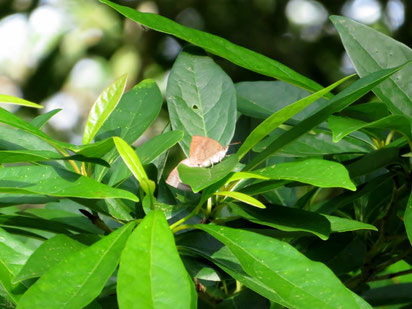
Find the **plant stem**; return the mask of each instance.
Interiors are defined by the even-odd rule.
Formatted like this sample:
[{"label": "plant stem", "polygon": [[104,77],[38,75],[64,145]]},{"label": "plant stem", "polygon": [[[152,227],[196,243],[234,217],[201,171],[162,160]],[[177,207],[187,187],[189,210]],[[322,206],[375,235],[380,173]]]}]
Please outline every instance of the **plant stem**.
[{"label": "plant stem", "polygon": [[410,270],[406,270],[393,273],[379,276],[374,277],[369,279],[368,282],[373,281],[384,280],[389,279],[400,276],[412,273],[412,269],[408,269]]},{"label": "plant stem", "polygon": [[174,231],[174,229],[183,223],[187,221],[191,218],[197,215],[199,212],[203,204],[202,199],[199,203],[190,214],[174,223],[175,224],[169,225],[173,233]]}]

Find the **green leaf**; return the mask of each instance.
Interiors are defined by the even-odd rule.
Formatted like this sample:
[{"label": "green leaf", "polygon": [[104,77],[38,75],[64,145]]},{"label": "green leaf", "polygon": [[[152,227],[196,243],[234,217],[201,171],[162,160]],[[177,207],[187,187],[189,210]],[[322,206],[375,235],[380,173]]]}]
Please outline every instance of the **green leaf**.
[{"label": "green leaf", "polygon": [[298,113],[311,104],[328,93],[336,87],[353,76],[353,75],[346,77],[328,87],[295,102],[287,106],[276,112],[266,119],[261,123],[252,131],[244,142],[239,149],[237,153],[240,159],[241,158],[266,136],[275,129],[281,124],[293,116]]},{"label": "green leaf", "polygon": [[251,172],[272,179],[277,179],[297,181],[324,188],[341,187],[354,191],[357,189],[350,179],[349,174],[345,167],[339,163],[331,161],[319,159],[308,159],[296,161],[281,163]]},{"label": "green leaf", "polygon": [[119,305],[120,308],[196,308],[197,298],[193,282],[186,271],[177,251],[173,235],[167,222],[162,212],[158,210],[154,210],[145,217],[130,237],[122,254],[119,268],[117,289]]},{"label": "green leaf", "polygon": [[124,162],[135,178],[139,181],[140,185],[147,195],[153,196],[155,189],[155,184],[152,180],[148,179],[148,177],[138,157],[132,148],[125,141],[118,137],[114,137],[113,139],[115,143],[117,149]]},{"label": "green leaf", "polygon": [[[403,283],[399,284],[394,284],[386,286],[376,288],[368,290],[362,293],[362,297],[369,302],[374,306],[384,306],[409,303],[412,302],[412,296],[411,292],[412,288],[412,283]],[[401,308],[400,305],[395,307]],[[407,306],[403,308],[407,309]]]},{"label": "green leaf", "polygon": [[253,209],[232,204],[230,207],[232,211],[232,213],[254,223],[272,227],[280,230],[289,232],[300,231],[311,233],[319,237],[320,239],[325,240],[329,237],[331,230],[331,224],[321,215],[316,213],[295,208],[276,205],[270,205],[264,210]]},{"label": "green leaf", "polygon": [[262,152],[254,157],[245,169],[248,170],[252,169],[264,161],[269,157],[289,143],[323,122],[332,114],[340,111],[367,93],[375,86],[402,68],[402,66],[398,67],[379,71],[366,76],[356,81],[332,98],[327,106],[315,114],[304,120],[293,128],[276,139]]},{"label": "green leaf", "polygon": [[192,47],[185,49],[180,53],[173,66],[169,78],[166,93],[170,120],[173,130],[180,130],[184,132],[184,136],[180,144],[187,156],[189,156],[191,140],[192,136],[196,135],[205,136],[213,139],[225,146],[229,144],[234,134],[236,119],[236,95],[233,83],[228,75],[210,58]]},{"label": "green leaf", "polygon": [[234,199],[245,203],[262,209],[266,208],[266,207],[263,203],[256,199],[246,194],[240,192],[230,191],[220,191],[213,194],[216,195],[230,197]]},{"label": "green leaf", "polygon": [[24,210],[23,215],[33,216],[47,220],[49,222],[57,222],[68,226],[69,230],[71,227],[77,231],[85,233],[102,234],[102,230],[98,228],[87,218],[79,212],[77,207],[74,213],[67,211],[58,209],[38,208],[31,208]]},{"label": "green leaf", "polygon": [[71,234],[70,230],[80,232],[84,232],[84,230],[62,223],[58,223],[51,220],[45,220],[45,219],[28,216],[20,215],[2,215],[0,218],[0,226],[7,227],[18,227],[34,229],[42,231],[46,231],[50,232],[57,233]]},{"label": "green leaf", "polygon": [[[163,153],[169,149],[182,139],[184,133],[181,131],[170,131],[157,136],[146,142],[135,150],[136,155],[141,160],[142,165],[146,165],[150,163],[158,157]],[[108,184],[112,186],[118,184],[129,177],[131,173],[126,164],[121,160],[117,160],[113,165],[112,169],[113,171],[110,177]]]},{"label": "green leaf", "polygon": [[138,202],[138,198],[130,192],[123,190],[113,188],[98,182],[90,178],[61,169],[56,168],[49,166],[20,166],[18,167],[9,167],[0,169],[0,192],[11,193],[39,194],[63,197],[77,197],[89,199],[122,198]]},{"label": "green leaf", "polygon": [[73,160],[87,162],[92,162],[106,166],[108,166],[108,163],[98,158],[83,157],[82,155],[64,156],[56,152],[45,150],[0,150],[0,164],[8,163],[29,162],[47,161],[62,160]]},{"label": "green leaf", "polygon": [[211,53],[226,59],[237,65],[258,73],[291,83],[303,88],[316,91],[323,88],[315,82],[301,75],[284,65],[267,57],[237,45],[217,36],[194,29],[183,26],[162,16],[154,14],[140,12],[128,7],[119,5],[107,0],[100,0],[104,3],[115,9],[121,14],[136,22],[154,30],[175,36],[192,44],[200,47]]},{"label": "green leaf", "polygon": [[[277,155],[298,157],[317,156],[346,153],[366,153],[372,150],[371,144],[352,136],[347,136],[345,137],[337,143],[332,141],[332,132],[317,128],[310,132],[305,133],[290,143],[287,144],[278,151]],[[261,152],[267,148],[273,141],[286,132],[285,130],[278,128],[253,148],[253,151],[257,152]]]},{"label": "green leaf", "polygon": [[411,194],[408,201],[405,211],[404,216],[404,223],[407,235],[412,246],[412,194]]},{"label": "green leaf", "polygon": [[37,108],[43,108],[43,106],[20,98],[8,95],[0,94],[0,103],[14,104],[17,105],[30,107]]},{"label": "green leaf", "polygon": [[227,298],[217,305],[215,309],[232,309],[234,308],[239,309],[262,308],[267,308],[267,300],[259,295],[247,289],[243,289],[231,297]]},{"label": "green leaf", "polygon": [[[338,16],[332,16],[331,19],[341,37],[344,46],[358,74],[362,77],[370,73],[384,69],[394,67],[404,63],[412,58],[412,50],[404,44],[397,41],[376,30],[344,17]],[[412,80],[412,64],[410,64],[373,89],[374,93],[385,103],[390,111],[394,114],[412,116],[412,90],[410,87]]]},{"label": "green leaf", "polygon": [[238,162],[238,158],[236,155],[232,155],[221,162],[210,168],[193,167],[189,167],[181,163],[178,168],[179,175],[183,183],[184,183],[190,186],[194,192],[198,192],[203,189],[217,182],[222,179],[230,173],[234,169]]},{"label": "green leaf", "polygon": [[338,142],[344,137],[349,134],[355,131],[365,128],[375,128],[398,131],[412,140],[412,133],[411,129],[410,120],[406,117],[402,115],[396,115],[390,116],[371,122],[366,122],[361,120],[333,115],[328,118],[328,124],[333,133],[333,141]]},{"label": "green leaf", "polygon": [[227,247],[222,245],[222,244],[208,234],[202,231],[192,231],[182,234],[177,241],[179,249],[183,252],[190,251],[190,253],[194,252],[201,255],[215,264],[227,273],[237,281],[263,296],[273,301],[281,302],[277,291],[255,278],[245,273],[240,264],[239,261]]},{"label": "green leaf", "polygon": [[339,217],[321,214],[330,222],[330,227],[332,232],[343,232],[359,230],[369,230],[378,231],[378,229],[374,226],[373,225],[358,221]]},{"label": "green leaf", "polygon": [[15,304],[17,303],[21,295],[25,291],[25,287],[21,284],[13,284],[12,282],[14,278],[20,270],[31,254],[31,250],[13,236],[0,228],[0,295],[4,297],[9,302]]},{"label": "green leaf", "polygon": [[2,108],[0,108],[0,122],[22,130],[32,134],[44,140],[53,145],[57,145],[64,148],[65,147],[70,149],[72,145],[55,140],[50,137],[44,133],[36,127],[26,122],[13,114]]},{"label": "green leaf", "polygon": [[74,253],[51,268],[34,284],[30,288],[22,297],[19,303],[18,309],[31,308],[60,308],[83,308],[99,295],[105,284],[116,268],[123,248],[135,224],[130,223],[113,232],[91,246],[87,248]]},{"label": "green leaf", "polygon": [[127,76],[128,75],[124,74],[105,89],[100,95],[92,107],[89,114],[88,119],[86,123],[84,132],[83,137],[83,144],[87,144],[91,142],[104,123],[112,112],[116,107],[126,87]]},{"label": "green leaf", "polygon": [[[251,82],[240,82],[235,84],[237,95],[237,105],[238,111],[247,116],[260,119],[265,119],[274,113],[289,105],[310,95],[311,93],[305,90],[285,82],[279,81],[255,81]],[[300,121],[314,113],[327,103],[326,99],[319,99],[310,105],[303,111],[291,117],[292,120]]]},{"label": "green leaf", "polygon": [[55,109],[46,113],[39,115],[30,121],[30,124],[39,129],[40,129],[56,114],[62,110],[63,109]]},{"label": "green leaf", "polygon": [[75,240],[63,234],[59,234],[47,240],[30,256],[28,260],[13,281],[16,282],[32,278],[40,277],[52,267],[76,252],[86,247],[86,246]]},{"label": "green leaf", "polygon": [[199,229],[204,230],[226,245],[239,261],[246,273],[272,288],[278,293],[282,305],[294,308],[360,308],[354,294],[342,284],[332,271],[322,264],[309,260],[289,244],[272,238],[251,232],[221,226],[205,225],[195,225]]},{"label": "green leaf", "polygon": [[[118,136],[130,144],[134,142],[141,136],[157,117],[161,109],[163,99],[160,91],[157,85],[153,80],[147,79],[134,86],[134,87],[123,95],[116,107],[100,129],[94,141],[101,141],[111,137]],[[110,165],[117,157],[117,151],[114,149],[103,157]],[[95,172],[97,180],[101,180],[107,171],[107,169],[98,167]]]}]

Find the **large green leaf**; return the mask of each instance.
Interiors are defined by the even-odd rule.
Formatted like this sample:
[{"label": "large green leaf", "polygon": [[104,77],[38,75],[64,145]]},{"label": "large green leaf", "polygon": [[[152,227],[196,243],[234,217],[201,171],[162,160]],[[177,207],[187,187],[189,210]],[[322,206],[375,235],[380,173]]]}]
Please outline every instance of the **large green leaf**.
[{"label": "large green leaf", "polygon": [[[310,132],[305,133],[280,149],[277,153],[277,155],[298,157],[317,156],[346,153],[366,153],[372,150],[372,145],[353,136],[347,136],[345,137],[337,143],[333,142],[332,138],[332,134],[330,131],[317,128]],[[278,128],[253,148],[253,151],[257,152],[261,152],[267,148],[271,143],[285,132],[285,130]]]},{"label": "large green leaf", "polygon": [[9,302],[16,304],[18,301],[21,295],[25,290],[24,286],[20,284],[13,284],[12,281],[28,259],[32,252],[29,248],[22,243],[13,236],[0,228],[0,295],[4,297]]},{"label": "large green leaf", "polygon": [[133,233],[128,241],[122,254],[119,268],[117,289],[118,299],[120,308],[126,308],[130,309],[139,308],[196,308],[197,298],[193,283],[186,270],[179,256],[174,242],[174,238],[164,215],[160,210],[154,210],[146,216]]},{"label": "large green leaf", "polygon": [[246,169],[251,169],[258,165],[283,147],[323,122],[332,114],[340,111],[367,93],[374,87],[389,77],[396,72],[400,70],[403,66],[398,66],[398,67],[379,71],[366,76],[356,81],[332,98],[327,106],[315,114],[304,120],[293,128],[276,139],[262,152],[254,157],[246,167]]},{"label": "large green leaf", "polygon": [[297,101],[277,111],[268,118],[261,123],[251,132],[238,151],[238,156],[241,158],[259,142],[266,136],[275,129],[281,124],[323,96],[328,93],[343,82],[352,77],[353,76],[348,76],[333,84],[328,87],[308,96]]},{"label": "large green leaf", "polygon": [[59,234],[47,240],[31,255],[13,281],[16,282],[32,278],[40,277],[52,267],[76,252],[86,247],[85,245],[65,235]]},{"label": "large green leaf", "polygon": [[49,161],[60,160],[73,160],[87,162],[91,162],[105,166],[109,166],[107,162],[98,158],[93,158],[82,156],[83,155],[63,156],[56,152],[45,150],[0,150],[0,164],[8,163],[29,162]]},{"label": "large green leaf", "polygon": [[224,39],[217,36],[194,29],[183,26],[162,16],[154,14],[140,12],[128,7],[119,5],[107,0],[100,1],[110,6],[123,15],[147,27],[163,33],[170,34],[202,48],[211,53],[226,59],[240,66],[255,72],[291,83],[306,89],[316,91],[323,88],[315,82],[301,75],[284,65],[274,60],[240,46],[238,46]]},{"label": "large green leaf", "polygon": [[[261,119],[265,119],[274,113],[289,105],[310,95],[310,92],[295,86],[291,84],[280,81],[256,81],[252,82],[240,82],[235,84],[237,95],[237,108],[242,114],[247,116]],[[306,108],[305,110],[291,117],[292,120],[300,121],[314,113],[328,102],[324,99],[319,99]]]},{"label": "large green leaf", "polygon": [[[146,165],[150,163],[174,145],[183,138],[183,131],[170,131],[157,136],[146,142],[135,150],[136,155],[141,160],[142,165]],[[118,184],[127,178],[132,174],[125,163],[121,160],[118,159],[112,166],[112,173],[110,176],[109,185],[116,185]]]},{"label": "large green leaf", "polygon": [[264,210],[259,210],[254,208],[235,205],[232,204],[230,207],[234,215],[237,215],[247,220],[257,224],[268,226],[284,231],[301,231],[311,233],[324,240],[328,239],[331,229],[329,221],[321,215],[316,213],[290,207],[274,205],[270,205]]},{"label": "large green leaf", "polygon": [[0,103],[14,104],[17,105],[30,107],[37,108],[43,108],[43,106],[37,104],[20,98],[8,95],[2,94],[0,94]]},{"label": "large green leaf", "polygon": [[185,49],[180,53],[173,66],[169,76],[166,94],[170,119],[173,130],[180,130],[184,132],[184,136],[180,144],[188,157],[189,155],[191,140],[192,136],[197,135],[209,137],[217,141],[223,145],[229,144],[233,136],[236,122],[236,93],[233,83],[228,75],[209,57],[201,53],[196,49],[191,48]]},{"label": "large green leaf", "polygon": [[404,223],[407,235],[412,246],[412,194],[411,194],[408,201],[405,211],[404,216]]},{"label": "large green leaf", "polygon": [[[116,107],[100,129],[95,138],[96,141],[101,141],[111,137],[118,136],[130,144],[136,141],[146,130],[157,117],[160,111],[163,101],[161,93],[156,83],[152,80],[148,79],[141,82],[123,95]],[[111,164],[117,156],[117,152],[114,149],[107,154],[103,158]],[[101,180],[107,171],[107,169],[98,167],[95,172],[96,174],[96,179]]]},{"label": "large green leaf", "polygon": [[126,74],[119,78],[106,88],[100,95],[92,107],[89,114],[88,119],[86,123],[84,132],[83,137],[83,144],[87,144],[91,142],[95,136],[106,120],[115,108],[119,101],[121,97],[126,86],[127,76]]},{"label": "large green leaf", "polygon": [[278,294],[282,304],[290,308],[360,308],[357,297],[339,281],[332,271],[323,264],[311,261],[290,245],[286,243],[273,238],[247,231],[220,226],[208,225],[195,225],[199,229],[204,230],[226,245],[239,261],[246,273],[274,289]]},{"label": "large green leaf", "polygon": [[108,279],[112,274],[116,268],[123,248],[135,224],[130,223],[113,232],[91,246],[87,248],[74,253],[51,268],[34,284],[30,288],[22,297],[18,305],[19,309],[30,308],[60,308],[83,308],[99,295]]},{"label": "large green leaf", "polygon": [[[395,40],[376,30],[341,16],[332,16],[331,19],[341,37],[344,46],[358,74],[362,77],[370,73],[400,65],[412,59],[412,50],[407,46]],[[412,64],[410,64],[373,89],[374,93],[384,102],[392,113],[404,115],[412,117],[412,90],[410,86],[412,82]]]},{"label": "large green leaf", "polygon": [[319,159],[305,159],[307,160],[302,160],[277,164],[270,166],[251,172],[272,179],[292,180],[310,184],[315,186],[328,188],[333,187],[342,187],[354,191],[356,188],[350,179],[349,174],[345,167],[339,163],[331,161]]},{"label": "large green leaf", "polygon": [[189,251],[192,256],[194,253],[199,254],[214,263],[237,281],[263,296],[275,302],[282,302],[276,290],[255,278],[247,274],[242,268],[238,260],[228,248],[205,232],[197,230],[182,234],[181,237],[178,236],[177,242],[179,250],[183,253]]},{"label": "large green leaf", "polygon": [[221,162],[210,168],[193,167],[189,167],[181,163],[178,168],[179,175],[183,183],[187,184],[191,187],[194,192],[198,192],[222,179],[230,173],[234,169],[238,162],[238,158],[236,155],[232,155]]},{"label": "large green leaf", "polygon": [[100,129],[95,139],[98,141],[103,140],[109,137],[117,136],[120,137],[129,143],[133,143],[142,134],[156,118],[160,111],[162,103],[162,96],[157,85],[153,80],[147,79],[139,83],[123,95],[116,107]]},{"label": "large green leaf", "polygon": [[0,123],[3,123],[30,133],[48,142],[53,145],[57,145],[64,148],[71,148],[72,145],[62,142],[53,139],[39,129],[35,126],[26,122],[22,119],[2,108],[0,108]]},{"label": "large green leaf", "polygon": [[331,115],[328,119],[329,126],[333,133],[333,141],[338,142],[344,137],[349,134],[355,131],[366,128],[375,128],[398,131],[412,140],[412,133],[411,129],[410,120],[406,117],[402,115],[394,115],[382,118],[378,120],[371,122],[367,122],[360,120],[352,118]]},{"label": "large green leaf", "polygon": [[134,201],[138,201],[137,197],[131,193],[123,190],[113,188],[98,182],[90,178],[61,169],[56,168],[49,166],[21,166],[17,167],[0,168],[0,192],[11,193],[23,193],[30,194],[34,193],[44,195],[72,197],[77,197],[89,199],[122,198]]}]

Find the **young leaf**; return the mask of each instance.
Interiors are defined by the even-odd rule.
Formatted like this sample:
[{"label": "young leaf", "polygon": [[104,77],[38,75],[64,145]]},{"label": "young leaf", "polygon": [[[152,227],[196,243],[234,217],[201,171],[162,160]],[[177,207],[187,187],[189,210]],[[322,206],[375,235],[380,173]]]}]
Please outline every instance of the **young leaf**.
[{"label": "young leaf", "polygon": [[315,186],[327,188],[336,187],[340,187],[355,191],[356,188],[350,179],[349,174],[345,167],[341,164],[336,162],[319,159],[308,159],[304,160],[281,163],[251,172],[252,173],[272,179],[277,179],[297,181],[310,184]]},{"label": "young leaf", "polygon": [[316,91],[322,88],[319,84],[299,74],[293,70],[282,64],[258,53],[237,45],[217,36],[194,29],[183,26],[171,20],[159,15],[148,13],[143,13],[128,7],[119,5],[107,0],[99,0],[108,5],[116,10],[121,14],[134,21],[154,30],[175,36],[192,44],[200,47],[211,53],[226,59],[237,65],[258,73],[291,83],[311,91]]},{"label": "young leaf", "polygon": [[173,235],[165,218],[163,213],[157,209],[149,213],[142,221],[130,237],[122,254],[119,268],[117,289],[119,305],[120,308],[196,308],[197,298],[193,283],[187,272],[180,258],[176,248]]},{"label": "young leaf", "polygon": [[181,163],[178,168],[179,175],[183,183],[187,184],[191,187],[194,192],[198,192],[222,179],[230,173],[234,169],[238,162],[238,157],[235,155],[233,155],[218,164],[210,168],[193,167],[189,167]]},{"label": "young leaf", "polygon": [[15,167],[0,168],[0,191],[7,193],[21,193],[30,194],[34,193],[44,195],[73,197],[77,197],[89,199],[122,198],[136,201],[140,200],[134,195],[127,191],[113,188],[98,182],[88,177],[77,174],[61,169],[55,168],[51,166],[19,166]]},{"label": "young leaf", "polygon": [[366,76],[356,81],[330,100],[327,106],[315,114],[301,122],[292,129],[276,139],[262,152],[253,158],[250,163],[246,166],[246,170],[251,170],[283,147],[302,135],[323,122],[332,114],[340,111],[364,95],[377,85],[401,69],[404,66],[402,65],[395,68],[382,70]]},{"label": "young leaf", "polygon": [[328,87],[323,89],[300,100],[287,106],[276,112],[266,119],[261,123],[252,131],[244,142],[239,149],[237,153],[240,159],[268,134],[274,130],[281,124],[293,116],[301,111],[306,107],[320,98],[348,79],[354,76],[352,75],[347,77],[346,77]]},{"label": "young leaf", "polygon": [[196,225],[197,228],[207,232],[227,246],[239,261],[246,273],[272,288],[277,292],[284,305],[288,307],[297,308],[359,308],[355,295],[341,283],[331,270],[321,263],[314,262],[308,259],[289,244],[266,236],[238,229],[234,229],[222,226],[206,225]]},{"label": "young leaf", "polygon": [[400,133],[406,136],[411,140],[412,136],[410,120],[406,117],[402,115],[394,115],[390,116],[371,122],[366,122],[361,120],[345,117],[331,115],[328,119],[328,124],[333,133],[333,141],[338,142],[347,135],[355,131],[365,128],[375,128],[398,131]]},{"label": "young leaf", "polygon": [[99,295],[108,279],[112,274],[116,268],[123,248],[135,224],[136,223],[130,223],[113,232],[91,246],[87,248],[74,253],[51,268],[34,284],[27,291],[20,300],[18,308],[22,309],[27,308],[48,308],[52,309],[73,308],[83,308]]},{"label": "young leaf", "polygon": [[139,181],[140,185],[145,192],[149,196],[153,196],[155,189],[155,184],[152,180],[148,179],[148,177],[139,159],[134,151],[125,141],[118,137],[114,137],[113,139],[117,149],[124,162],[137,180]]},{"label": "young leaf", "polygon": [[[169,149],[182,139],[184,133],[181,131],[170,131],[157,136],[151,139],[140,146],[135,150],[136,155],[141,161],[141,165],[146,165],[150,163],[158,157],[163,153]],[[112,186],[118,184],[130,176],[131,172],[128,168],[126,164],[121,160],[117,160],[113,165],[112,169],[113,171],[110,177],[108,184]]]},{"label": "young leaf", "polygon": [[44,242],[29,258],[20,271],[14,279],[13,282],[17,282],[32,278],[40,277],[52,267],[72,254],[86,247],[86,246],[75,240],[63,234],[59,234]]},{"label": "young leaf", "polygon": [[17,105],[30,107],[37,108],[43,108],[43,106],[20,98],[8,95],[0,94],[0,103],[14,104]]},{"label": "young leaf", "polygon": [[[379,70],[394,67],[404,63],[412,58],[412,50],[406,45],[395,40],[376,30],[341,16],[332,16],[331,19],[341,37],[344,46],[358,74],[362,77]],[[412,64],[409,64],[400,71],[389,78],[373,89],[373,91],[387,106],[393,114],[412,116],[412,90],[409,86],[412,81]]]},{"label": "young leaf", "polygon": [[108,117],[116,107],[123,93],[126,86],[127,74],[123,75],[106,88],[100,95],[92,107],[90,111],[88,119],[85,128],[83,136],[83,140],[82,144],[87,144],[91,142]]},{"label": "young leaf", "polygon": [[62,110],[63,109],[55,109],[46,113],[39,115],[30,121],[30,124],[39,129],[40,129],[56,114]]},{"label": "young leaf", "polygon": [[[157,85],[153,80],[147,79],[134,86],[134,87],[123,95],[116,107],[102,126],[95,138],[96,141],[101,141],[111,137],[118,136],[130,144],[134,142],[141,136],[157,117],[161,109],[163,101],[161,92]],[[113,149],[102,158],[111,164],[117,157],[117,151]],[[96,180],[101,180],[107,171],[107,168],[96,167],[95,176]]]},{"label": "young leaf", "polygon": [[225,146],[229,144],[234,134],[236,119],[236,92],[232,81],[228,75],[210,58],[192,47],[185,49],[180,53],[173,66],[168,81],[166,95],[170,119],[173,130],[180,130],[184,132],[184,136],[180,144],[187,156],[189,156],[191,140],[194,135],[206,136],[215,140]]},{"label": "young leaf", "polygon": [[246,194],[240,192],[230,191],[220,191],[213,194],[216,195],[230,197],[234,199],[238,200],[245,203],[262,209],[266,208],[266,207],[263,203],[256,199]]}]

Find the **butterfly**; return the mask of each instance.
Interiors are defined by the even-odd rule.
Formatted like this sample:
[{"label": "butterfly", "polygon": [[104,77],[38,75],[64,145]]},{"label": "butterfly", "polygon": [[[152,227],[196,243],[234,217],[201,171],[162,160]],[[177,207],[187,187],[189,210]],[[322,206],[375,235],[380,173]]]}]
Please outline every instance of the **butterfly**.
[{"label": "butterfly", "polygon": [[223,159],[226,154],[228,150],[228,146],[222,146],[220,143],[213,139],[208,137],[195,135],[192,139],[190,147],[190,153],[189,158],[182,160],[172,171],[167,178],[166,183],[176,188],[186,191],[192,191],[188,185],[182,183],[177,169],[180,164],[186,165],[190,167],[207,167],[219,162]]}]

